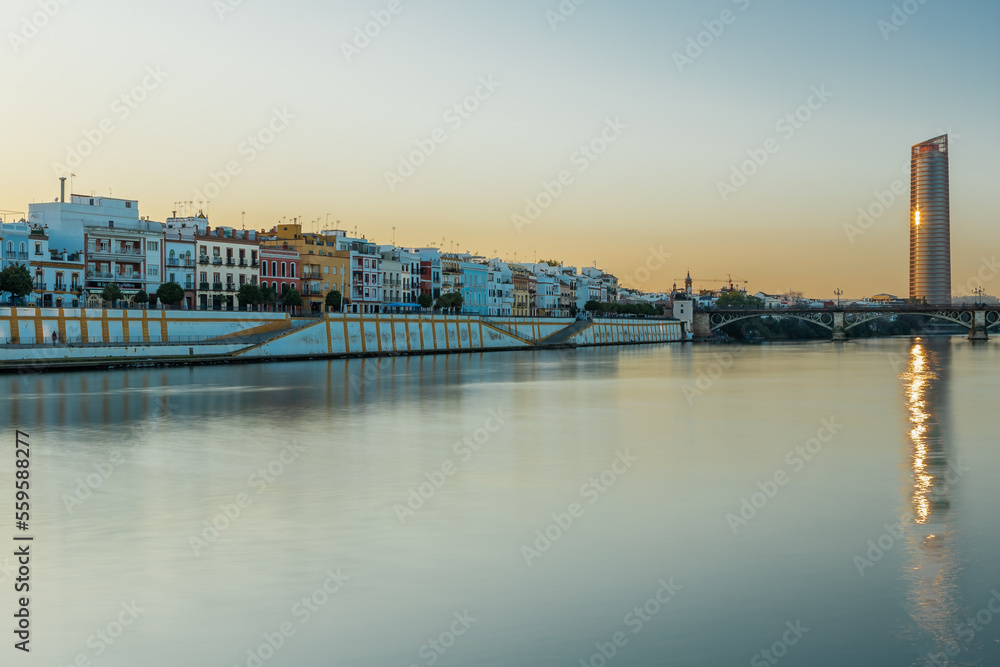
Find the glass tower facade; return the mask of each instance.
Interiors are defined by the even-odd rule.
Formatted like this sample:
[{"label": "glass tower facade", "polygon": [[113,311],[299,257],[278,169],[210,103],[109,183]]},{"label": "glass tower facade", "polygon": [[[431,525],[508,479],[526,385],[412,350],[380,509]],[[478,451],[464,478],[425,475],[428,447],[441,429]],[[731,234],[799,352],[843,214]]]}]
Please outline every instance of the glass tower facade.
[{"label": "glass tower facade", "polygon": [[911,150],[910,260],[909,295],[911,299],[925,302],[930,305],[951,305],[951,293],[950,209],[948,136],[944,135],[913,146]]}]

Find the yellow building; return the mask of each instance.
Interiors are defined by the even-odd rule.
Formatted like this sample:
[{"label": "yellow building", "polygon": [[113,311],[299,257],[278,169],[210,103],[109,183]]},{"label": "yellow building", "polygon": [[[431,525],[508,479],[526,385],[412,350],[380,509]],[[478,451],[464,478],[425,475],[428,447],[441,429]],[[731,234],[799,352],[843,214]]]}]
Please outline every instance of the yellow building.
[{"label": "yellow building", "polygon": [[291,250],[298,251],[300,258],[303,305],[303,312],[326,312],[325,300],[328,293],[333,290],[339,291],[344,299],[344,304],[348,303],[351,290],[350,251],[337,251],[335,237],[332,232],[312,233],[303,233],[300,224],[281,224],[274,228],[270,234],[273,240]]},{"label": "yellow building", "polygon": [[510,266],[512,277],[513,288],[512,292],[514,300],[511,315],[517,317],[527,317],[530,315],[529,294],[529,281],[530,275],[527,269],[519,265],[511,264]]}]

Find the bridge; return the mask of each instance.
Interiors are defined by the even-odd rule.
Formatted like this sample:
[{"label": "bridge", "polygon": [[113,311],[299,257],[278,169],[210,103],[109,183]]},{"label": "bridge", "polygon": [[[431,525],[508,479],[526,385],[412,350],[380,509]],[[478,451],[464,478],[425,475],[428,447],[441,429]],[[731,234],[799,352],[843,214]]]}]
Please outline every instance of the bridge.
[{"label": "bridge", "polygon": [[787,317],[805,321],[831,331],[834,342],[846,340],[848,331],[867,322],[902,315],[917,315],[958,325],[969,330],[969,341],[988,341],[988,331],[1000,325],[1000,306],[980,306],[935,307],[923,306],[872,307],[812,308],[778,308],[762,309],[727,308],[695,311],[693,315],[692,330],[695,338],[710,338],[719,329],[729,324],[746,319],[760,317]]}]

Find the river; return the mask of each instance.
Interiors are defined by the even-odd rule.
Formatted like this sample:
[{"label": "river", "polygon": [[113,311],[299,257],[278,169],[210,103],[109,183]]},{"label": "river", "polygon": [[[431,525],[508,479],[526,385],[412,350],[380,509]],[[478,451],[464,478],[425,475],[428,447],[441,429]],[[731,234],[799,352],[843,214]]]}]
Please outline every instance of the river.
[{"label": "river", "polygon": [[[1000,451],[996,420],[1000,342],[975,346],[959,338],[747,346],[669,345],[362,360],[0,376],[0,412],[10,446],[0,465],[8,540],[13,536],[14,430],[29,433],[31,445],[31,653],[15,661],[23,665],[380,667],[421,665],[532,666],[789,665],[995,665],[999,663],[1000,562]],[[9,618],[15,608],[13,556],[0,557],[0,606]]]}]

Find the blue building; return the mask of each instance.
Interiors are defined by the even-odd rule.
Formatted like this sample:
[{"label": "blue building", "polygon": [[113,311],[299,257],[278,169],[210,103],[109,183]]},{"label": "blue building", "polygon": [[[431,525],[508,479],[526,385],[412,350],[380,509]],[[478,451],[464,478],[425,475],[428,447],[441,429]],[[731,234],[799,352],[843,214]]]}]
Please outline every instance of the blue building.
[{"label": "blue building", "polygon": [[463,301],[463,311],[471,314],[484,315],[489,315],[488,289],[489,267],[485,264],[469,262],[461,262],[461,268],[463,279],[462,291]]}]

